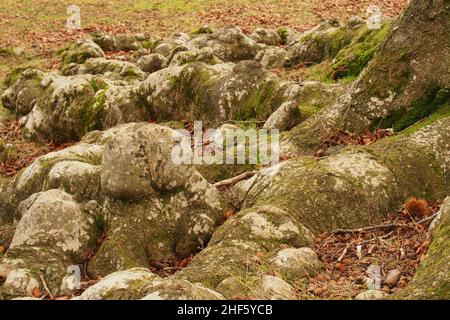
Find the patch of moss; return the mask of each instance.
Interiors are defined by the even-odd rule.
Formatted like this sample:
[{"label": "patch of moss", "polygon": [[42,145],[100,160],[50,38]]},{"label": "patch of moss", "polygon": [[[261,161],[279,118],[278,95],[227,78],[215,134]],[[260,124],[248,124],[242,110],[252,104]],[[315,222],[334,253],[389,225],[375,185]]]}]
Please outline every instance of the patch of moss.
[{"label": "patch of moss", "polygon": [[289,33],[287,28],[283,27],[276,29],[277,34],[279,35],[281,39],[281,43],[284,45],[287,44],[288,37],[288,33]]},{"label": "patch of moss", "polygon": [[[391,111],[389,115],[385,118],[381,118],[375,119],[372,123],[371,128],[374,129],[378,127],[383,128],[392,128],[396,131],[401,131],[411,126],[417,122],[427,117],[440,109],[450,101],[450,88],[433,88],[426,93],[422,99],[414,103],[409,110],[401,109]],[[444,107],[444,114],[446,109]]]},{"label": "patch of moss", "polygon": [[243,120],[254,119],[258,120],[267,118],[271,113],[273,107],[281,104],[281,97],[277,94],[276,90],[278,83],[276,80],[270,80],[260,85],[255,91],[251,93],[245,101],[237,112],[235,118],[237,120]]},{"label": "patch of moss", "polygon": [[196,28],[190,32],[191,35],[208,34],[212,34],[213,32],[213,30],[209,27],[199,27],[197,28]]},{"label": "patch of moss", "polygon": [[79,113],[80,125],[78,129],[78,133],[79,137],[84,136],[88,131],[95,130],[102,130],[102,118],[103,118],[106,99],[106,90],[100,90],[93,99],[88,99],[80,110]]},{"label": "patch of moss", "polygon": [[22,74],[27,68],[17,68],[15,69],[14,69],[7,74],[4,81],[4,85],[7,87],[9,87],[13,85],[19,79]]},{"label": "patch of moss", "polygon": [[340,50],[337,54],[331,67],[331,70],[329,76],[334,79],[338,79],[350,76],[354,77],[359,75],[372,58],[377,50],[378,48],[387,36],[390,30],[391,24],[385,24],[380,30],[371,30],[364,26],[357,34],[351,43],[351,44]]},{"label": "patch of moss", "polygon": [[0,46],[0,57],[6,56],[10,56],[14,55],[14,51],[12,49],[8,48],[1,48]]},{"label": "patch of moss", "polygon": [[447,117],[450,117],[450,103],[449,103],[442,106],[435,112],[430,115],[429,116],[422,119],[411,126],[402,131],[401,132],[400,134],[404,136],[410,135],[415,132],[426,126],[427,126],[435,122]]},{"label": "patch of moss", "polygon": [[94,92],[98,92],[98,91],[107,89],[108,88],[108,84],[100,79],[97,79],[95,78],[91,80],[90,83],[94,91]]},{"label": "patch of moss", "polygon": [[141,43],[143,47],[143,48],[148,49],[152,48],[153,44],[153,41],[149,40],[151,39],[147,39],[141,42]]}]

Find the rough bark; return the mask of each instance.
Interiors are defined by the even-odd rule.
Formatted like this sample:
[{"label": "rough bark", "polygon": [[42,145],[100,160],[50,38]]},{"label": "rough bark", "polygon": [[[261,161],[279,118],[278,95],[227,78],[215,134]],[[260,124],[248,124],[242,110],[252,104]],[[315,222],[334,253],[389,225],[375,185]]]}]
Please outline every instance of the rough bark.
[{"label": "rough bark", "polygon": [[335,129],[339,128],[361,133],[366,127],[392,127],[399,131],[434,112],[442,105],[449,101],[450,95],[450,18],[450,0],[436,0],[430,1],[414,0],[394,25],[391,31],[373,59],[347,93],[342,95],[337,103],[321,112],[293,130],[285,139],[285,152],[295,154],[304,154],[310,152]]}]

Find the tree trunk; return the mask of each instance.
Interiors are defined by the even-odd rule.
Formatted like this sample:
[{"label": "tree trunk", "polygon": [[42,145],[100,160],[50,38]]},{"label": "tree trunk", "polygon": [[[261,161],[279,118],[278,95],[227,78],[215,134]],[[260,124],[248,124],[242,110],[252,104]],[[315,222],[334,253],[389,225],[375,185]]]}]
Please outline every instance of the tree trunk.
[{"label": "tree trunk", "polygon": [[412,0],[409,6],[393,27],[390,33],[371,62],[346,94],[342,95],[337,103],[295,128],[284,140],[284,151],[293,154],[303,154],[311,152],[316,146],[334,130],[338,128],[361,133],[366,127],[393,127],[397,132],[402,130],[434,112],[450,100],[450,0]]}]

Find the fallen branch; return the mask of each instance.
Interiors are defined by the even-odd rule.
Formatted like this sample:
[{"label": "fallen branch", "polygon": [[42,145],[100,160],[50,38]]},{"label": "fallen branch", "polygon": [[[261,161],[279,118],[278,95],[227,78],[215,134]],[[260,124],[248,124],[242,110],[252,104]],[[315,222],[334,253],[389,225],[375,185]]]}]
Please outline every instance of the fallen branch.
[{"label": "fallen branch", "polygon": [[218,182],[213,185],[217,188],[221,188],[233,185],[243,180],[245,180],[252,177],[253,176],[259,172],[257,171],[249,171],[237,176]]},{"label": "fallen branch", "polygon": [[[374,230],[379,229],[389,229],[403,227],[415,227],[415,224],[414,226],[402,223],[391,223],[389,224],[383,224],[365,227],[361,228],[353,229],[338,229],[334,231],[332,231],[333,234],[354,233],[360,233]],[[416,223],[416,225],[422,224],[432,220],[437,216],[437,212],[431,216],[424,219]]]},{"label": "fallen branch", "polygon": [[39,276],[43,286],[46,292],[47,292],[51,299],[54,299],[54,297],[49,289],[47,284],[43,276],[41,275]]}]

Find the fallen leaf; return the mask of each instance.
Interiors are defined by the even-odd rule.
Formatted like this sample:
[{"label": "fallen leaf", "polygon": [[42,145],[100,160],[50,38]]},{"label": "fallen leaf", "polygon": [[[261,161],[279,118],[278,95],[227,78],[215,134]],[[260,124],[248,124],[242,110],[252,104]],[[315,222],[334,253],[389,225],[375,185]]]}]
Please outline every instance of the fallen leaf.
[{"label": "fallen leaf", "polygon": [[337,263],[335,266],[337,270],[338,269],[340,272],[344,272],[345,270],[345,264],[341,263]]},{"label": "fallen leaf", "polygon": [[230,219],[235,214],[234,210],[230,210],[232,209],[229,210],[225,212],[225,217],[226,219]]},{"label": "fallen leaf", "polygon": [[40,297],[42,293],[41,292],[40,288],[37,287],[33,289],[32,292],[32,296],[36,298]]}]

